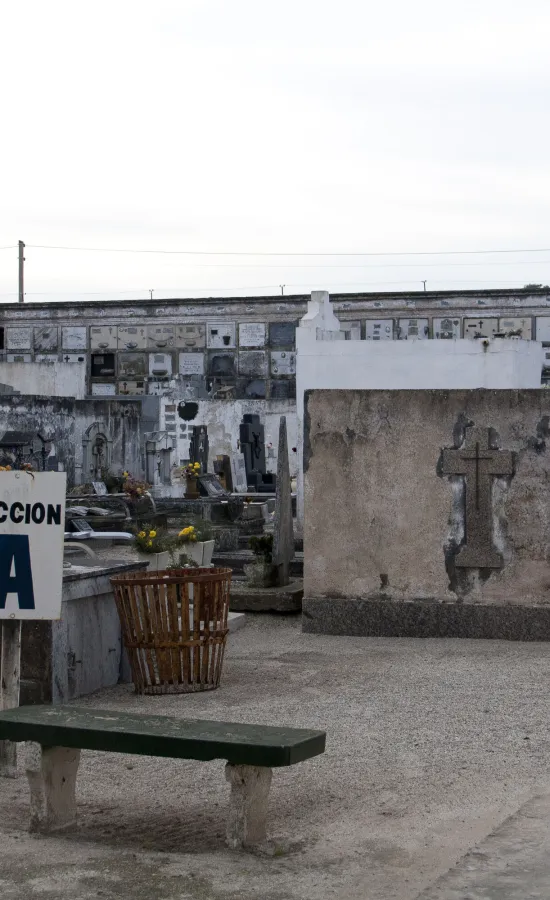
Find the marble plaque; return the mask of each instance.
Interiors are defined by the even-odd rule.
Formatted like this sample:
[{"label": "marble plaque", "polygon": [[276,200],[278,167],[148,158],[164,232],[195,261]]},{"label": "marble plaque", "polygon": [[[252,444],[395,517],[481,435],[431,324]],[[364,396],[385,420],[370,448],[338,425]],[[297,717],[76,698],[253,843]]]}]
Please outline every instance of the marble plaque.
[{"label": "marble plaque", "polygon": [[115,384],[105,383],[93,383],[91,386],[91,394],[94,396],[112,396],[116,394]]},{"label": "marble plaque", "polygon": [[297,322],[271,322],[269,325],[269,342],[272,347],[284,347],[293,348],[295,345],[295,338]]},{"label": "marble plaque", "polygon": [[36,353],[35,356],[35,362],[40,363],[45,363],[52,364],[58,362],[58,354]]},{"label": "marble plaque", "polygon": [[237,382],[237,397],[240,399],[265,399],[267,391],[266,381],[263,379],[255,379],[249,380],[245,378],[240,378]]},{"label": "marble plaque", "polygon": [[376,320],[372,319],[366,321],[366,339],[376,341],[389,340],[393,339],[393,319],[386,319]]},{"label": "marble plaque", "polygon": [[477,338],[491,338],[498,330],[498,318],[464,318],[464,338],[476,339]]},{"label": "marble plaque", "polygon": [[33,329],[34,349],[38,351],[49,351],[58,349],[58,329],[54,326],[40,326]]},{"label": "marble plaque", "polygon": [[499,318],[499,334],[513,335],[525,340],[531,340],[532,336],[532,319],[529,317],[523,318],[519,317]]},{"label": "marble plaque", "polygon": [[397,334],[398,340],[419,339],[429,339],[429,322],[428,318],[405,318],[398,320]]},{"label": "marble plaque", "polygon": [[92,326],[90,329],[90,346],[92,350],[116,350],[118,345],[117,330],[117,326]]},{"label": "marble plaque", "polygon": [[181,352],[179,354],[179,373],[182,375],[204,375],[204,363],[205,353]]},{"label": "marble plaque", "polygon": [[156,348],[160,349],[165,348],[173,348],[175,341],[175,329],[173,325],[154,325],[148,326],[147,333],[147,342],[149,349]]},{"label": "marble plaque", "polygon": [[456,317],[433,318],[433,337],[436,339],[459,339],[461,336],[461,318]]},{"label": "marble plaque", "polygon": [[248,351],[240,352],[238,356],[238,370],[240,375],[251,376],[255,378],[267,377],[268,371],[267,352],[259,350],[257,351]]},{"label": "marble plaque", "polygon": [[270,383],[270,388],[269,393],[271,399],[293,399],[296,395],[296,384],[295,379],[290,378],[286,380],[272,380]]},{"label": "marble plaque", "polygon": [[284,351],[275,351],[271,353],[271,374],[276,376],[287,375],[294,375],[296,371],[296,355],[294,352]]},{"label": "marble plaque", "polygon": [[28,363],[32,362],[32,355],[29,353],[7,353],[7,363]]},{"label": "marble plaque", "polygon": [[227,323],[223,322],[209,322],[207,325],[207,346],[214,349],[231,348],[235,348],[235,323],[231,322]]},{"label": "marble plaque", "polygon": [[192,324],[194,323],[185,323],[176,326],[176,347],[184,349],[201,349],[205,347],[206,343],[206,325],[203,323]]},{"label": "marble plaque", "polygon": [[146,353],[118,353],[118,373],[120,378],[144,378],[148,372],[147,357]]},{"label": "marble plaque", "polygon": [[8,350],[31,350],[31,327],[7,327],[7,337],[6,346]]},{"label": "marble plaque", "polygon": [[249,322],[239,324],[239,347],[261,347],[265,345],[266,339],[266,325],[263,323],[247,323]]},{"label": "marble plaque", "polygon": [[248,488],[244,455],[235,453],[231,457],[231,467],[232,471],[234,492],[239,493],[246,493]]},{"label": "marble plaque", "polygon": [[151,376],[162,377],[169,377],[172,373],[172,356],[168,353],[149,353],[149,373]]},{"label": "marble plaque", "polygon": [[122,326],[118,325],[117,334],[118,349],[123,350],[125,349],[130,350],[145,349],[147,346],[147,327],[144,325]]},{"label": "marble plaque", "polygon": [[62,328],[62,346],[64,350],[85,350],[87,347],[87,329],[83,326],[67,326]]},{"label": "marble plaque", "polygon": [[536,340],[545,343],[550,343],[550,316],[540,316],[536,318]]}]

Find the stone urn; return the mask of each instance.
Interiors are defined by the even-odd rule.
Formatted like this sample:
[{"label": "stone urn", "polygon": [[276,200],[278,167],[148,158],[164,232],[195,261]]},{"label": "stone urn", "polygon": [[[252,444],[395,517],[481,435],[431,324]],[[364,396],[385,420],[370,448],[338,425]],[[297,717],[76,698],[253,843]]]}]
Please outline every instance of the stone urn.
[{"label": "stone urn", "polygon": [[189,542],[185,544],[180,548],[180,552],[194,561],[196,565],[202,567],[211,565],[215,542],[214,540],[199,542]]},{"label": "stone urn", "polygon": [[192,500],[196,500],[200,498],[200,494],[198,488],[197,476],[186,474],[186,480],[185,499]]}]

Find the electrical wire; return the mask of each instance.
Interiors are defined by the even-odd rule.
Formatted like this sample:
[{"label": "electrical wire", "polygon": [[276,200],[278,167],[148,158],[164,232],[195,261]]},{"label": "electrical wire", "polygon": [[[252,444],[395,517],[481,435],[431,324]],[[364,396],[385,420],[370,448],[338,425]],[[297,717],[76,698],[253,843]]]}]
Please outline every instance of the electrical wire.
[{"label": "electrical wire", "polygon": [[422,251],[384,252],[265,252],[182,250],[163,250],[83,247],[75,247],[51,245],[35,245],[27,244],[26,248],[86,252],[130,253],[181,255],[222,256],[275,256],[340,257],[363,256],[373,257],[404,256],[466,255],[550,252],[550,248],[508,249],[484,250]]}]

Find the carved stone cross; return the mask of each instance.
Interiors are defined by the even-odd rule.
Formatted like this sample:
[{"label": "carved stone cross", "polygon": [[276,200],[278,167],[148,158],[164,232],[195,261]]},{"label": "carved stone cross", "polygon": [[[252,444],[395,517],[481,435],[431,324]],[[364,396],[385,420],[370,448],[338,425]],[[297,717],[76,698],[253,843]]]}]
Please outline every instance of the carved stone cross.
[{"label": "carved stone cross", "polygon": [[465,542],[455,559],[455,565],[461,567],[501,568],[503,564],[502,558],[493,545],[493,524],[491,494],[493,476],[513,475],[513,457],[511,451],[494,449],[489,446],[489,428],[468,427],[465,445],[462,449],[444,449],[442,473],[448,475],[465,475]]}]

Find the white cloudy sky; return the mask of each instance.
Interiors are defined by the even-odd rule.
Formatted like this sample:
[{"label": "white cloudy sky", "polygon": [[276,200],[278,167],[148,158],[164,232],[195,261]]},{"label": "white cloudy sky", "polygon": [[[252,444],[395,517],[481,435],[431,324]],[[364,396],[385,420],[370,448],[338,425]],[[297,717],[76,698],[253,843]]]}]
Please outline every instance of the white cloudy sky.
[{"label": "white cloudy sky", "polygon": [[[147,0],[96,0],[92,3],[32,0],[0,7],[0,62],[2,126],[0,248],[26,241],[26,287],[29,300],[87,298],[101,300],[146,296],[152,287],[155,297],[254,294],[305,292],[324,287],[334,291],[419,289],[424,278],[429,289],[514,286],[550,280],[550,252],[468,256],[251,256],[79,252],[39,248],[48,246],[268,254],[396,253],[430,251],[549,248],[550,171],[549,167],[550,7],[548,0],[470,0],[450,4],[437,0],[388,0],[384,3],[361,0]],[[0,250],[0,301],[17,299],[17,251]]]}]

